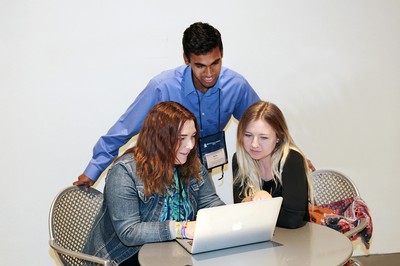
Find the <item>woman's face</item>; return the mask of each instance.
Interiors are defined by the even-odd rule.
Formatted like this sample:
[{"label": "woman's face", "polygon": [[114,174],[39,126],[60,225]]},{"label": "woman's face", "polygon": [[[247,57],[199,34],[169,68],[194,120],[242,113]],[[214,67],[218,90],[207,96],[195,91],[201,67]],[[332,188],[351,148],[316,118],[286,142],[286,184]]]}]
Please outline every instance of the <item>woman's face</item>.
[{"label": "woman's face", "polygon": [[266,122],[260,119],[250,122],[245,130],[245,133],[243,139],[244,148],[249,155],[255,160],[270,159],[275,148],[277,140],[276,134],[272,127]]},{"label": "woman's face", "polygon": [[189,120],[184,123],[179,135],[179,145],[176,151],[176,155],[175,164],[184,164],[187,160],[187,158],[190,152],[193,148],[195,144],[196,128],[193,120]]}]

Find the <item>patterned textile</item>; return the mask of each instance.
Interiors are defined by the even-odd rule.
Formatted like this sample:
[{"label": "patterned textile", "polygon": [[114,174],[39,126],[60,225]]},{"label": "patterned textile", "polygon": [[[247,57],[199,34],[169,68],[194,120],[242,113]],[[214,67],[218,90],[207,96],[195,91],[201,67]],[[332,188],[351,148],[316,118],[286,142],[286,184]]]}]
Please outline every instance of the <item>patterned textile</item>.
[{"label": "patterned textile", "polygon": [[372,220],[368,208],[363,200],[359,197],[352,197],[329,204],[325,204],[314,206],[314,211],[310,205],[309,208],[311,222],[327,226],[342,233],[344,233],[356,227],[362,217],[368,220],[367,227],[357,234],[350,238],[352,241],[360,237],[367,250],[370,246],[369,242],[372,235],[373,227]]},{"label": "patterned textile", "polygon": [[178,171],[175,167],[173,181],[171,185],[167,187],[167,194],[164,200],[164,203],[162,215],[160,217],[160,221],[172,220],[179,221],[193,220],[193,210],[191,204],[190,206],[190,201],[186,191],[187,185],[183,184],[180,180]]}]

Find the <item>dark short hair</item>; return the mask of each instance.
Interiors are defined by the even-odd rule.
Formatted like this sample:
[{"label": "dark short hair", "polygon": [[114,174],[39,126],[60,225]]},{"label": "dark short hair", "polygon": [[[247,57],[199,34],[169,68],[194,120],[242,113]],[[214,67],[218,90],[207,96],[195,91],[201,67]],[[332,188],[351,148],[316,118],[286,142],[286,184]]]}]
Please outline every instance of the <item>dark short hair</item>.
[{"label": "dark short hair", "polygon": [[223,50],[223,46],[220,32],[212,26],[206,23],[196,22],[189,26],[184,32],[182,42],[185,56],[189,59],[191,54],[200,55],[205,54],[209,52],[213,49],[217,47],[219,48],[222,54]]}]

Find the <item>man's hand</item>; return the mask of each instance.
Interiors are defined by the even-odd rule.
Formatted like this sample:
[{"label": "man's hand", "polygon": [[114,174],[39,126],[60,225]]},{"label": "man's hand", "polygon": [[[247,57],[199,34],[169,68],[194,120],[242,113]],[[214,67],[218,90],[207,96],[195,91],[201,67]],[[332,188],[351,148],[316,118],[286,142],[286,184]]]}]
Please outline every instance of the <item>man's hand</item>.
[{"label": "man's hand", "polygon": [[72,184],[76,186],[84,185],[85,187],[89,187],[94,185],[94,181],[93,181],[88,177],[84,174],[82,174],[77,178],[79,179]]},{"label": "man's hand", "polygon": [[314,172],[316,170],[314,166],[311,161],[312,160],[307,160],[308,167],[309,167],[312,172]]}]

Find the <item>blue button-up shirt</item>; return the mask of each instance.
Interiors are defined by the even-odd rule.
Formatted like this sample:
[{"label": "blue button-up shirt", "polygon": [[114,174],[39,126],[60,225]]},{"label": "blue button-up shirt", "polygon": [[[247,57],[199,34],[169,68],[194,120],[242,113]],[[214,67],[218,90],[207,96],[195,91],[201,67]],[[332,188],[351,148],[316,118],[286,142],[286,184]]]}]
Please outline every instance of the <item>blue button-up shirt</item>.
[{"label": "blue button-up shirt", "polygon": [[197,91],[193,84],[191,67],[185,65],[171,70],[165,71],[153,78],[126,111],[110,129],[105,136],[100,137],[93,150],[93,156],[89,164],[83,173],[94,181],[95,181],[108,166],[118,154],[119,148],[125,144],[134,136],[138,133],[146,116],[151,108],[156,104],[163,101],[174,101],[181,104],[194,113],[201,129],[200,136],[205,136],[213,134],[224,129],[232,115],[239,120],[244,111],[253,103],[260,100],[259,97],[244,77],[237,73],[227,68],[223,67],[217,82],[212,88],[209,88],[205,94]]}]

